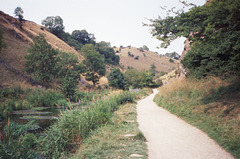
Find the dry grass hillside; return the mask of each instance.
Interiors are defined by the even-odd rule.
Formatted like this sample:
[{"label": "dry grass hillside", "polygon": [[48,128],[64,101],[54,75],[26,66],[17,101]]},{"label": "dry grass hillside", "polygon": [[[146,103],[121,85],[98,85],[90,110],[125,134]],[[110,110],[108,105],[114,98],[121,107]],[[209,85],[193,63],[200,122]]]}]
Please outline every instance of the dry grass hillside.
[{"label": "dry grass hillside", "polygon": [[[27,49],[28,49],[33,38],[37,35],[41,34],[45,34],[45,38],[47,39],[48,43],[52,45],[56,49],[66,52],[76,53],[81,59],[81,55],[73,48],[60,39],[58,38],[43,27],[33,22],[29,21],[23,21],[21,28],[20,22],[16,19],[0,11],[0,28],[3,32],[4,42],[6,43],[7,47],[3,49],[0,55],[0,59],[17,70],[23,72],[25,65],[25,60],[24,56],[28,54]],[[1,65],[0,66],[0,86],[4,86],[9,87],[17,84],[23,86],[30,86],[25,79]]]},{"label": "dry grass hillside", "polygon": [[[15,69],[19,72],[24,74],[30,77],[24,70],[25,66],[25,59],[24,57],[28,54],[27,50],[30,46],[30,44],[33,40],[34,37],[40,34],[44,34],[47,41],[52,47],[61,51],[67,52],[71,52],[77,54],[80,59],[84,59],[83,58],[80,53],[63,41],[50,32],[44,27],[33,22],[25,20],[21,24],[18,19],[12,17],[0,11],[0,28],[3,32],[4,41],[8,47],[2,49],[2,51],[0,55],[0,59]],[[169,58],[149,51],[142,52],[138,49],[133,47],[122,48],[119,53],[116,54],[120,56],[120,64],[125,71],[129,67],[135,68],[139,70],[148,70],[153,63],[156,67],[157,72],[156,76],[163,72],[169,72],[177,67],[177,61],[174,61],[174,63],[169,63]],[[0,87],[11,87],[16,85],[20,85],[23,87],[32,87],[27,81],[27,80],[14,71],[0,64]],[[108,84],[106,77],[104,77],[100,80],[100,84]],[[129,51],[134,57],[130,57],[128,54]],[[115,48],[115,51],[120,49],[119,48]],[[107,67],[107,73],[110,67]],[[138,59],[135,58],[138,57]]]},{"label": "dry grass hillside", "polygon": [[[169,58],[165,56],[159,54],[144,50],[143,52],[138,49],[134,47],[125,47],[125,48],[118,49],[120,48],[115,48],[115,51],[119,51],[120,52],[116,54],[120,56],[120,63],[125,69],[129,67],[131,67],[135,68],[140,71],[143,70],[148,70],[151,66],[153,63],[156,67],[156,69],[159,73],[158,74],[161,72],[169,72],[177,68],[177,61],[174,61],[174,63],[169,62]],[[133,55],[134,57],[129,56],[129,53]],[[138,57],[138,59],[135,58]]]}]

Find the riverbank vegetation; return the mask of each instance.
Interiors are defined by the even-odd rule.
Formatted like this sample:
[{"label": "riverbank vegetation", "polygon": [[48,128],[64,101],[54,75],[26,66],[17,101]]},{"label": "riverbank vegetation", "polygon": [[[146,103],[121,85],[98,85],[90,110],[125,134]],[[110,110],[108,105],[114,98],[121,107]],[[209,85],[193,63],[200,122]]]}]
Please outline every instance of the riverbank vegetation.
[{"label": "riverbank vegetation", "polygon": [[240,103],[239,99],[240,91],[240,84],[238,79],[234,79],[229,81],[223,80],[216,78],[209,78],[200,80],[192,79],[184,79],[180,80],[170,81],[168,85],[161,87],[158,95],[154,99],[157,104],[162,107],[168,110],[172,113],[177,115],[191,124],[197,127],[205,132],[220,145],[235,156],[236,158],[240,158],[240,147],[239,143],[240,139],[240,122],[239,117],[240,109],[239,105]]},{"label": "riverbank vegetation", "polygon": [[100,99],[102,96],[106,95],[111,91],[107,89],[105,90],[98,90],[89,92],[85,92],[77,91],[76,92],[74,96],[72,96],[71,100],[67,99],[61,92],[55,90],[40,88],[25,89],[20,87],[21,86],[15,86],[17,87],[9,88],[2,88],[0,91],[0,119],[5,119],[3,118],[11,117],[11,113],[14,111],[19,110],[28,110],[41,107],[54,107],[65,106],[65,107],[74,103],[86,104],[94,100]]},{"label": "riverbank vegetation", "polygon": [[[111,121],[113,112],[117,110],[121,104],[134,102],[135,99],[138,99],[142,96],[147,95],[149,91],[143,90],[137,93],[121,91],[112,92],[109,96],[104,96],[103,98],[91,103],[87,108],[80,109],[76,109],[72,108],[62,113],[50,127],[45,131],[44,130],[44,135],[39,135],[34,133],[34,130],[38,128],[31,121],[26,125],[22,125],[14,123],[9,121],[2,134],[1,135],[2,140],[1,141],[0,153],[2,158],[9,158],[13,157],[18,158],[30,158],[38,156],[44,158],[57,158],[66,156],[71,153],[75,152],[79,146],[88,135],[94,130]],[[32,148],[30,152],[28,148]]]}]

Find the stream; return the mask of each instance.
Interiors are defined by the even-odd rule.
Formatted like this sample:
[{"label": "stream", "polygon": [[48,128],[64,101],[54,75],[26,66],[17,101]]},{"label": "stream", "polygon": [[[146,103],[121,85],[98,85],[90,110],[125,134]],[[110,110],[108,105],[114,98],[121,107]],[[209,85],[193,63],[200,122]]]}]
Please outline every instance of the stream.
[{"label": "stream", "polygon": [[4,126],[8,124],[8,120],[14,121],[16,123],[21,124],[25,124],[30,120],[32,119],[35,120],[36,125],[40,127],[37,131],[40,132],[44,130],[48,127],[56,120],[53,119],[57,119],[60,113],[65,111],[69,109],[66,107],[38,107],[30,110],[25,110],[13,111],[11,115],[11,116],[6,119],[2,120],[0,118],[0,133],[2,133],[4,128]]}]

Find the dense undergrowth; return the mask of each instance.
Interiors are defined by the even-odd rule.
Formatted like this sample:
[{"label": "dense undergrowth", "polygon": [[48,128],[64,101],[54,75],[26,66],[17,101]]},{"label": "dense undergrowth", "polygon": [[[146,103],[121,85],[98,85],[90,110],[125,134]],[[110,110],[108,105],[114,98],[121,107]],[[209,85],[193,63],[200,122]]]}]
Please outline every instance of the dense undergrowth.
[{"label": "dense undergrowth", "polygon": [[[32,132],[33,123],[27,123],[28,127],[26,129],[26,125],[21,125],[14,123],[10,121],[7,126],[5,126],[3,134],[0,134],[1,138],[0,150],[1,158],[32,158],[36,157],[47,158],[55,158],[66,157],[70,153],[75,152],[76,148],[80,145],[84,138],[86,138],[90,132],[104,124],[110,121],[111,118],[114,111],[118,109],[119,105],[129,102],[134,102],[134,100],[148,93],[146,91],[142,91],[138,93],[124,92],[114,92],[107,96],[103,96],[102,99],[97,100],[91,103],[90,106],[85,109],[72,109],[64,112],[57,120],[57,121],[44,132],[44,135],[38,135]],[[25,127],[24,131],[17,132],[23,128],[21,127]]]},{"label": "dense undergrowth", "polygon": [[173,82],[160,88],[160,92],[154,99],[157,104],[162,107],[177,115],[185,120],[206,132],[210,137],[219,143],[223,147],[237,158],[240,158],[240,122],[239,117],[240,109],[239,104],[240,106],[239,94],[240,96],[240,84],[239,80],[234,80],[230,82],[224,81],[217,79],[210,78],[196,81],[197,80],[186,79]]}]

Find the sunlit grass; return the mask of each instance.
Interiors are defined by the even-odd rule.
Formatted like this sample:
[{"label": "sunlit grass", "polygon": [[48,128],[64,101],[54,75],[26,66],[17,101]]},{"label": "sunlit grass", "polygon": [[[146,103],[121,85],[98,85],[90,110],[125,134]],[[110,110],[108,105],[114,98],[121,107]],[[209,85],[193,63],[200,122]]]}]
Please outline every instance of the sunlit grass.
[{"label": "sunlit grass", "polygon": [[138,124],[136,120],[136,104],[127,104],[120,107],[118,111],[115,112],[112,119],[110,123],[106,124],[100,128],[96,131],[92,132],[90,136],[82,143],[78,152],[71,157],[73,158],[127,158],[134,158],[130,155],[135,154],[141,155],[143,156],[138,158],[147,158],[147,147],[144,141],[145,138],[138,128]]},{"label": "sunlit grass", "polygon": [[209,136],[215,140],[223,147],[228,151],[232,153],[235,157],[240,158],[240,117],[239,119],[240,108],[239,106],[240,102],[239,98],[240,84],[238,80],[230,82],[230,85],[225,81],[215,78],[210,78],[208,79],[198,80],[198,81],[191,79],[186,79],[178,80],[170,82],[159,89],[159,93],[154,99],[158,105],[166,109],[175,114],[206,132]]}]

